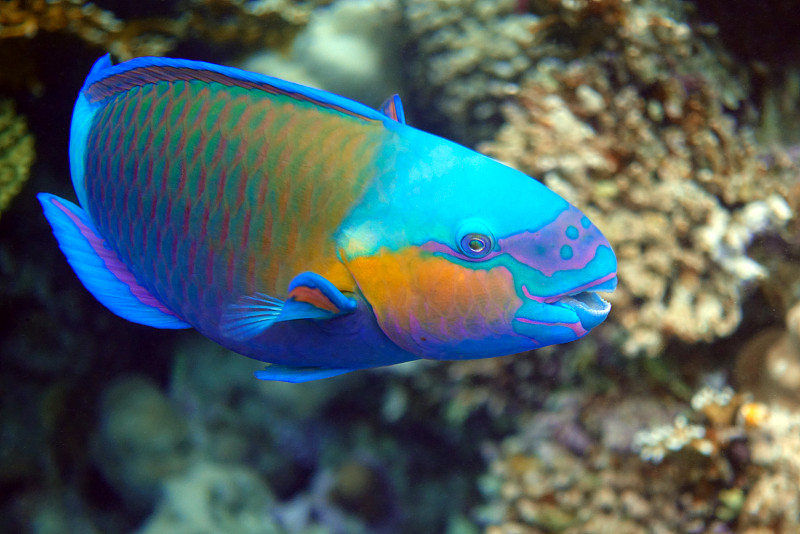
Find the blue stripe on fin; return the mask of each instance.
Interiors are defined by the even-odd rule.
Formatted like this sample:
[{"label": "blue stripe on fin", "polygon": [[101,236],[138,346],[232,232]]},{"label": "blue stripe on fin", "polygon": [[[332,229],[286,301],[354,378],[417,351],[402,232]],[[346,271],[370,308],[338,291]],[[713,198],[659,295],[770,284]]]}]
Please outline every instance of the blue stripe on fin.
[{"label": "blue stripe on fin", "polygon": [[255,377],[261,380],[279,381],[295,383],[299,383],[328,378],[347,373],[355,369],[338,368],[302,367],[296,367],[274,364],[270,364],[263,370],[254,371]]},{"label": "blue stripe on fin", "polygon": [[[102,58],[97,62],[85,82],[82,91],[91,102],[104,98],[117,91],[126,91],[132,84],[141,85],[174,79],[176,75],[174,69],[184,69],[200,71],[192,78],[209,81],[223,81],[219,79],[211,80],[203,71],[225,77],[228,83],[235,83],[250,87],[254,85],[270,93],[279,93],[301,100],[310,101],[315,104],[370,120],[382,120],[386,117],[381,113],[363,104],[329,92],[301,85],[262,74],[200,61],[158,57],[139,57],[116,65],[111,65]],[[141,72],[126,74],[139,68]],[[119,82],[113,78],[118,77]]]},{"label": "blue stripe on fin", "polygon": [[136,281],[135,277],[113,251],[105,245],[105,240],[98,234],[88,216],[83,210],[74,204],[51,194],[40,193],[37,197],[42,205],[46,217],[52,228],[60,248],[82,283],[104,306],[117,315],[133,322],[158,328],[178,329],[192,327],[167,308]]},{"label": "blue stripe on fin", "polygon": [[402,102],[398,94],[395,94],[387,98],[385,102],[377,109],[383,114],[399,123],[406,124]]}]

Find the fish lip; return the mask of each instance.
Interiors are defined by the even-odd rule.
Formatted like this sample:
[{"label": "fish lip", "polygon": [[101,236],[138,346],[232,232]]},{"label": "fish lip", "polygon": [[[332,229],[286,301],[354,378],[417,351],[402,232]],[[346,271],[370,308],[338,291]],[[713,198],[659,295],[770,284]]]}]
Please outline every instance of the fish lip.
[{"label": "fish lip", "polygon": [[612,272],[589,283],[577,287],[572,290],[556,295],[545,297],[540,297],[530,294],[525,286],[522,291],[526,297],[534,301],[549,305],[559,306],[570,310],[575,314],[583,330],[584,334],[604,321],[611,309],[611,304],[600,296],[597,292],[612,292],[616,288],[617,282],[616,272]]},{"label": "fish lip", "polygon": [[577,293],[564,295],[552,303],[571,309],[577,313],[583,323],[583,316],[603,317],[607,316],[611,308],[611,304],[600,296],[596,291],[590,290]]},{"label": "fish lip", "polygon": [[609,292],[615,290],[617,282],[616,273],[599,279],[590,285],[581,287],[577,290],[560,295],[552,304],[568,308],[576,314],[582,326],[588,331],[603,322],[610,312],[611,304],[600,296],[598,292]]}]

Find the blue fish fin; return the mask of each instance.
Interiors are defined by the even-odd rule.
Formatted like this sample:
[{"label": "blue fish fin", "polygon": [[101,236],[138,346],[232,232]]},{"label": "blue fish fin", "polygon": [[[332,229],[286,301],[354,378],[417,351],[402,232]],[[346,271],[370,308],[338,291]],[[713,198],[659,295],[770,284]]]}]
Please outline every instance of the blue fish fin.
[{"label": "blue fish fin", "polygon": [[304,272],[294,278],[289,285],[289,297],[284,301],[262,293],[240,297],[235,303],[228,306],[221,319],[220,328],[223,335],[238,340],[245,340],[257,336],[277,322],[305,319],[328,319],[340,314],[353,312],[358,306],[355,300],[346,296],[325,278],[313,272]]},{"label": "blue fish fin", "polygon": [[277,321],[284,308],[284,301],[262,293],[240,297],[235,303],[228,306],[221,319],[220,328],[222,334],[233,339],[242,340],[249,339],[258,335],[264,331]]},{"label": "blue fish fin", "polygon": [[279,381],[295,383],[299,383],[333,377],[353,371],[355,369],[339,368],[301,367],[295,367],[276,364],[270,364],[263,370],[255,371],[255,377],[261,380]]},{"label": "blue fish fin", "polygon": [[385,102],[377,109],[382,113],[388,117],[400,123],[405,124],[406,122],[402,103],[399,95],[395,94],[387,98]]},{"label": "blue fish fin", "polygon": [[354,312],[358,306],[356,300],[345,295],[329,281],[318,274],[311,272],[305,272],[296,276],[289,285],[289,300],[299,304],[308,304],[317,309],[326,311],[333,315]]},{"label": "blue fish fin", "polygon": [[146,289],[137,282],[134,276],[113,250],[108,247],[83,209],[68,201],[51,194],[40,193],[37,197],[42,205],[45,216],[50,224],[61,249],[73,269],[83,284],[101,303],[118,316],[133,322],[158,328],[180,329],[192,327],[167,308]]}]

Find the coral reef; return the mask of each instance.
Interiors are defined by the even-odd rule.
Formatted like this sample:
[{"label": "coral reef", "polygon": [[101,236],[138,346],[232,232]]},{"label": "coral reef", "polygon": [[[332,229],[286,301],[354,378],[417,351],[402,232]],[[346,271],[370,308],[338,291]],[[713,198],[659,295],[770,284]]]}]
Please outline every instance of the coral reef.
[{"label": "coral reef", "polygon": [[[312,83],[376,104],[399,84],[394,67],[404,62],[410,82],[404,98],[411,123],[470,143],[495,138],[483,150],[538,177],[588,213],[610,237],[620,258],[620,281],[611,322],[579,342],[513,357],[448,363],[422,361],[305,384],[261,383],[251,375],[262,364],[233,355],[189,333],[155,332],[116,319],[91,300],[58,254],[39,211],[14,209],[3,214],[0,265],[4,312],[0,463],[0,530],[11,532],[238,532],[324,534],[427,532],[510,534],[768,533],[800,531],[800,304],[798,221],[789,219],[800,207],[796,149],[776,148],[799,135],[789,113],[798,99],[798,74],[787,69],[784,87],[763,87],[764,78],[741,71],[722,49],[713,28],[692,23],[691,4],[670,0],[307,0],[186,0],[159,2],[159,13],[144,13],[154,4],[90,3],[80,0],[12,0],[0,3],[0,65],[0,86],[13,90],[31,123],[66,132],[67,110],[60,124],[47,113],[70,109],[76,89],[29,91],[10,79],[57,71],[45,84],[64,76],[49,46],[67,44],[59,58],[102,48],[123,58],[172,50],[238,59],[266,46],[268,73]],[[0,101],[0,186],[7,176],[21,184],[33,159],[33,139],[9,102]],[[69,189],[62,134],[50,134],[56,142],[41,142],[36,190]],[[728,366],[738,350],[730,389],[720,377],[691,395],[698,376]],[[734,338],[701,345],[731,333],[741,321],[743,305],[759,316]],[[751,306],[742,297],[758,283],[765,306]],[[757,115],[747,102],[755,95],[767,102]],[[626,358],[624,354],[662,354],[661,358]],[[662,351],[672,337],[695,345],[673,345]],[[787,309],[786,326],[774,326]]]},{"label": "coral reef", "polygon": [[145,14],[139,17],[124,20],[90,2],[83,0],[11,0],[0,5],[0,40],[18,38],[30,39],[42,32],[59,32],[75,35],[85,42],[110,52],[122,60],[148,55],[163,55],[176,46],[178,42],[192,39],[221,44],[232,43],[247,47],[280,47],[289,43],[298,29],[307,22],[313,3],[295,2],[288,0],[267,1],[223,0],[188,0],[182,5],[176,4],[174,17],[149,17]]},{"label": "coral reef", "polygon": [[490,138],[500,123],[499,103],[516,92],[516,83],[531,66],[534,58],[546,55],[550,47],[543,45],[542,34],[536,32],[539,18],[529,14],[523,15],[515,14],[516,0],[432,0],[410,0],[403,3],[405,23],[408,27],[409,48],[413,51],[409,68],[414,83],[408,87],[412,95],[419,123],[432,126],[450,138],[469,144]]},{"label": "coral reef", "polygon": [[620,287],[611,299],[615,307],[611,319],[623,328],[626,336],[622,349],[628,354],[657,354],[671,335],[686,342],[707,341],[730,334],[739,325],[744,291],[753,281],[765,278],[767,270],[746,255],[754,234],[783,229],[793,214],[787,202],[797,168],[789,156],[779,152],[768,158],[761,157],[751,129],[737,124],[736,113],[742,118],[744,80],[726,71],[726,55],[707,44],[707,29],[696,30],[674,17],[682,12],[648,2],[629,4],[604,46],[610,50],[566,62],[554,60],[540,61],[521,88],[517,103],[506,107],[507,123],[493,142],[482,145],[484,152],[535,176],[587,212],[614,244],[619,262]]},{"label": "coral reef", "polygon": [[[518,434],[507,439],[491,455],[490,471],[480,483],[490,503],[480,511],[488,534],[561,532],[566,534],[577,533],[621,532],[633,534],[652,532],[696,532],[711,533],[754,532],[741,527],[766,527],[770,520],[785,522],[789,527],[781,532],[793,532],[795,520],[785,516],[795,505],[796,489],[789,495],[773,495],[770,490],[786,480],[776,480],[788,462],[797,461],[796,416],[747,400],[747,395],[736,394],[729,388],[704,387],[693,396],[691,409],[669,406],[649,396],[632,396],[600,399],[574,395],[570,402],[549,402],[544,412],[533,414]],[[673,418],[673,423],[633,432],[642,423]],[[632,449],[638,451],[641,458],[629,454]],[[788,468],[791,477],[797,468]]]},{"label": "coral reef", "polygon": [[9,100],[0,100],[0,214],[6,209],[12,200],[18,193],[28,178],[31,166],[34,160],[34,140],[32,134],[28,133],[26,122],[21,116],[15,114],[13,103]]}]

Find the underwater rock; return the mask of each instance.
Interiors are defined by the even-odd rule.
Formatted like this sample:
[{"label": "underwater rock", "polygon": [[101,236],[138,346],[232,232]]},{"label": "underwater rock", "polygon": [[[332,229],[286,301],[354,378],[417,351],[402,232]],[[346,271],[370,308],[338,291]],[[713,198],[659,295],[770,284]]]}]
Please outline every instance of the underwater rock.
[{"label": "underwater rock", "polygon": [[391,94],[401,92],[400,32],[397,28],[400,16],[398,2],[394,0],[375,0],[368,2],[357,0],[340,0],[330,5],[313,10],[308,24],[295,38],[288,53],[272,50],[261,51],[251,56],[242,63],[242,68],[327,90],[377,107]]},{"label": "underwater rock", "polygon": [[11,100],[0,99],[0,214],[6,209],[12,200],[19,192],[29,176],[30,169],[35,157],[33,135],[29,133],[24,118],[16,114]]},{"label": "underwater rock", "polygon": [[182,474],[167,478],[164,483],[163,496],[153,514],[136,534],[213,534],[226,533],[249,534],[285,534],[283,530],[269,517],[269,509],[275,500],[266,484],[252,472],[240,466],[199,462]]},{"label": "underwater rock", "polygon": [[145,509],[154,502],[159,493],[161,481],[185,471],[189,465],[191,451],[189,430],[184,418],[166,396],[148,378],[134,376],[120,379],[112,384],[104,393],[101,404],[100,422],[93,450],[96,464],[108,481],[124,498],[130,509]]},{"label": "underwater rock", "polygon": [[759,333],[741,347],[737,355],[734,376],[739,387],[752,393],[757,400],[778,404],[790,409],[800,408],[800,304],[796,304],[786,313],[786,329],[769,328]]}]

